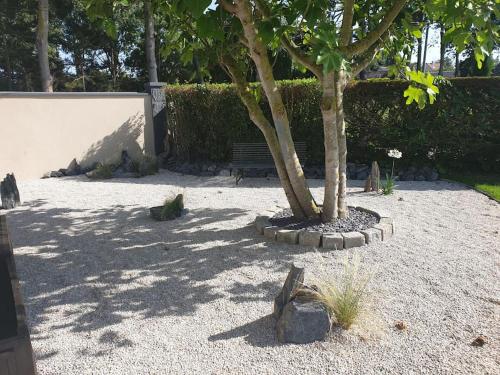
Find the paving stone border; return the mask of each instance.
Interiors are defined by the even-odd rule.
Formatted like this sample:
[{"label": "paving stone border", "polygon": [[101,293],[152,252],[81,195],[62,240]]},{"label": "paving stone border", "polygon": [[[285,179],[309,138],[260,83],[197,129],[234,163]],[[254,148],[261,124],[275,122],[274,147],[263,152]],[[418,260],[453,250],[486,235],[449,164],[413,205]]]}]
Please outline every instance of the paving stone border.
[{"label": "paving stone border", "polygon": [[255,220],[255,226],[258,233],[265,236],[268,239],[289,244],[298,244],[306,246],[319,247],[330,250],[339,250],[359,247],[381,241],[386,241],[390,239],[395,232],[395,227],[394,220],[390,217],[380,215],[376,212],[362,207],[354,207],[358,210],[369,213],[377,217],[379,222],[370,228],[355,232],[333,233],[324,233],[313,230],[302,229],[294,230],[273,226],[270,222],[270,216],[257,216]]}]

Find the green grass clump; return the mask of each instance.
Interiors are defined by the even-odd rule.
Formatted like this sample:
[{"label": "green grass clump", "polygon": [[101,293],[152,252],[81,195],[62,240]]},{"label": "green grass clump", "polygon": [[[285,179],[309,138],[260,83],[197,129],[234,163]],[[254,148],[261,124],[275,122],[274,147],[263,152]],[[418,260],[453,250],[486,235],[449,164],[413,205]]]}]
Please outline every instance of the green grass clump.
[{"label": "green grass clump", "polygon": [[91,178],[96,179],[108,179],[112,178],[114,168],[113,165],[109,164],[98,164],[94,171],[92,172],[91,177]]},{"label": "green grass clump", "polygon": [[319,302],[323,303],[335,323],[345,329],[349,329],[359,318],[361,314],[367,307],[367,286],[371,278],[369,275],[362,275],[359,270],[359,260],[357,259],[350,261],[346,259],[344,263],[344,268],[342,274],[336,279],[323,281],[318,287],[318,294],[312,294]]},{"label": "green grass clump", "polygon": [[162,220],[168,220],[176,218],[181,216],[182,210],[184,209],[183,196],[182,194],[178,194],[175,198],[167,198],[164,202],[161,213]]},{"label": "green grass clump", "polygon": [[443,176],[448,179],[457,181],[463,183],[487,194],[497,200],[500,200],[500,175],[496,174],[483,174],[449,172]]},{"label": "green grass clump", "polygon": [[385,195],[389,195],[393,193],[395,186],[395,182],[393,177],[388,175],[386,175],[386,180],[384,184],[382,186],[382,193]]},{"label": "green grass clump", "polygon": [[140,160],[134,160],[132,163],[132,170],[134,174],[135,172],[136,177],[141,177],[155,174],[159,171],[158,164],[156,158],[146,155]]}]

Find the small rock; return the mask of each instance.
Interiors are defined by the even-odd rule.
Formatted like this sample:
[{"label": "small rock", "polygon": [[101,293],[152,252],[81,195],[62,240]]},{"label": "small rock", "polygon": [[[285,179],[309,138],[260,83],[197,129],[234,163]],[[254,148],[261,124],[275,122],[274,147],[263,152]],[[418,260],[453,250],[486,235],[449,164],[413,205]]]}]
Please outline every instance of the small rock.
[{"label": "small rock", "polygon": [[66,169],[66,176],[73,176],[78,175],[82,173],[81,167],[78,163],[75,158],[70,162],[70,163]]},{"label": "small rock", "polygon": [[121,162],[118,168],[120,168],[125,172],[134,172],[136,168],[135,168],[133,160],[131,159],[126,150],[123,150],[121,156]]},{"label": "small rock", "polygon": [[481,347],[485,345],[488,341],[487,342],[487,337],[481,335],[477,337],[471,344],[473,346]]},{"label": "small rock", "polygon": [[430,181],[437,181],[439,178],[439,174],[435,171],[434,171],[428,176],[427,180]]},{"label": "small rock", "polygon": [[325,307],[322,303],[313,301],[307,302],[302,302],[299,300],[293,300],[284,307],[283,312],[277,324],[277,332],[278,340],[283,343],[289,343],[304,344],[322,340],[325,338],[330,329],[331,323],[329,315]]},{"label": "small rock", "polygon": [[399,197],[398,200],[399,201],[404,201],[403,197]]},{"label": "small rock", "polygon": [[284,307],[290,300],[295,291],[303,286],[305,272],[303,267],[299,267],[294,264],[292,264],[284,284],[280,293],[274,300],[274,308],[273,315],[278,319],[281,315]]},{"label": "small rock", "polygon": [[199,176],[204,177],[210,177],[214,176],[214,172],[209,171],[207,170],[208,171],[203,171],[199,173]]},{"label": "small rock", "polygon": [[413,173],[409,172],[406,172],[408,173],[404,173],[401,177],[400,175],[400,180],[403,181],[414,181],[415,179],[415,177]]},{"label": "small rock", "polygon": [[62,172],[58,171],[52,171],[49,176],[55,178],[59,178],[64,176]]},{"label": "small rock", "polygon": [[401,331],[406,329],[407,327],[406,323],[403,321],[399,321],[397,322],[396,322],[395,326],[398,330],[402,330]]}]

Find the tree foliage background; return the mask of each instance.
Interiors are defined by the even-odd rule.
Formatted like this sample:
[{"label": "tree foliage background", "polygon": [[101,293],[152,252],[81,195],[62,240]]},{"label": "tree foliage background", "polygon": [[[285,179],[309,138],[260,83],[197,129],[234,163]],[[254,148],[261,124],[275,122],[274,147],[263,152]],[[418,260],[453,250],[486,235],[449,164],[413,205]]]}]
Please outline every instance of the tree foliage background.
[{"label": "tree foliage background", "polygon": [[[113,30],[109,30],[111,23],[89,18],[84,0],[50,0],[49,57],[51,71],[54,77],[54,91],[143,91],[144,83],[148,80],[145,60],[143,8],[140,1],[130,3],[126,6],[115,8],[112,17]],[[37,17],[37,0],[0,0],[0,91],[40,91],[40,83],[35,44]],[[160,81],[171,83],[201,82],[196,67],[196,55],[187,62],[175,51],[165,51],[171,32],[169,19],[156,15],[156,55]],[[300,78],[308,76],[295,69],[285,52],[281,52],[274,61],[278,79]],[[215,64],[208,67],[202,77],[213,82],[228,82],[228,76]]]}]

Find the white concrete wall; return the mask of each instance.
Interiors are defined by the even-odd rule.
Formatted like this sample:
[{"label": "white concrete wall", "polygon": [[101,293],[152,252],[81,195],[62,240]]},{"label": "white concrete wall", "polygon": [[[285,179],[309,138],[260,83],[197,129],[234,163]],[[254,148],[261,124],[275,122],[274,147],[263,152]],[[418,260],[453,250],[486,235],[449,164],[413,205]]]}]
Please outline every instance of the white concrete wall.
[{"label": "white concrete wall", "polygon": [[111,162],[118,160],[122,150],[127,150],[132,157],[137,158],[143,153],[154,155],[154,138],[151,109],[151,98],[148,94],[126,93],[31,93],[0,92],[0,178],[9,172],[14,172],[18,180],[22,180],[39,178],[48,171],[66,168],[73,158],[77,158],[78,162],[85,167],[96,161]]}]

